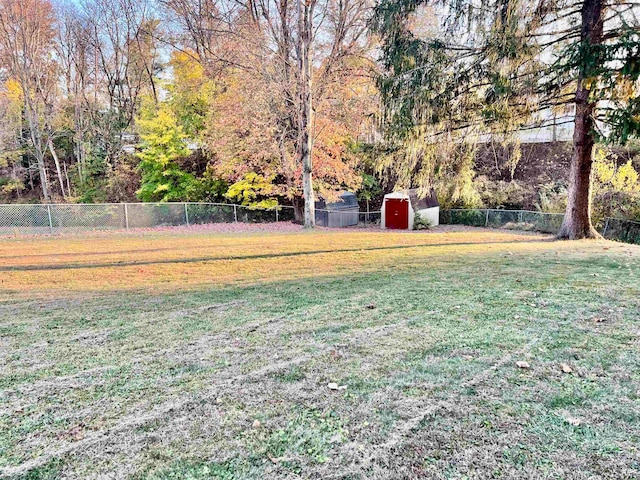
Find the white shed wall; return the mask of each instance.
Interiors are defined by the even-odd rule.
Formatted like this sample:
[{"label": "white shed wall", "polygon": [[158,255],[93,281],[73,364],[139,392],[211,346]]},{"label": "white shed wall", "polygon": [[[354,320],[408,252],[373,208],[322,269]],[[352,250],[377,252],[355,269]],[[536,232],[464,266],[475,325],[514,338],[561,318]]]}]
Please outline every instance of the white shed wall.
[{"label": "white shed wall", "polygon": [[[433,207],[431,208],[423,209],[418,211],[421,217],[429,221],[431,226],[439,226],[439,217],[440,207]],[[411,222],[411,226],[413,226],[413,222]]]}]

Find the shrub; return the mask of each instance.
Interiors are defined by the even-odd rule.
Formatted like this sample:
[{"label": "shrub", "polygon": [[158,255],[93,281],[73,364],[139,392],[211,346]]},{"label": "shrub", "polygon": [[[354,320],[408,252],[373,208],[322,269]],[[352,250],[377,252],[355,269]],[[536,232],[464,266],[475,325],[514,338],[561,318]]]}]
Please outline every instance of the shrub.
[{"label": "shrub", "polygon": [[520,181],[512,181],[508,182],[500,180],[491,180],[485,176],[480,176],[475,179],[474,184],[482,201],[482,205],[489,208],[504,209],[521,209],[526,207],[536,195],[534,188]]},{"label": "shrub", "polygon": [[118,163],[111,169],[107,173],[107,177],[105,189],[106,199],[109,202],[132,202],[137,201],[136,192],[140,187],[140,174],[131,158],[125,160]]},{"label": "shrub", "polygon": [[424,217],[418,212],[416,212],[414,217],[413,228],[415,230],[425,230],[431,228],[432,224],[431,224],[430,220]]},{"label": "shrub", "polygon": [[621,165],[618,161],[617,155],[607,148],[597,148],[594,156],[593,175],[593,217],[594,223],[601,223],[606,216],[626,219],[640,219],[640,176],[633,166],[632,159]]},{"label": "shrub", "polygon": [[567,185],[563,182],[556,182],[553,183],[542,185],[538,191],[538,201],[534,203],[535,208],[541,212],[554,213],[560,213],[565,211],[567,202]]}]

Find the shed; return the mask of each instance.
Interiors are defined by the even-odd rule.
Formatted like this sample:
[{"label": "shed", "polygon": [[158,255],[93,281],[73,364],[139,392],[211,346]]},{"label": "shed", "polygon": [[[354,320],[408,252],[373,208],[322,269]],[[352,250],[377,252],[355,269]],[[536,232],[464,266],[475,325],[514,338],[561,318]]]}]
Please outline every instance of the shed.
[{"label": "shed", "polygon": [[325,199],[321,197],[315,202],[315,212],[316,224],[320,226],[331,227],[341,227],[357,225],[359,218],[359,207],[356,195],[350,192],[342,192],[337,201],[327,203]]},{"label": "shed", "polygon": [[439,224],[439,204],[436,196],[433,190],[426,196],[420,199],[417,188],[408,190],[398,191],[385,195],[382,206],[382,219],[381,224],[382,228],[395,229],[413,229],[415,214],[419,213],[422,218],[427,220],[431,226],[435,226]]}]

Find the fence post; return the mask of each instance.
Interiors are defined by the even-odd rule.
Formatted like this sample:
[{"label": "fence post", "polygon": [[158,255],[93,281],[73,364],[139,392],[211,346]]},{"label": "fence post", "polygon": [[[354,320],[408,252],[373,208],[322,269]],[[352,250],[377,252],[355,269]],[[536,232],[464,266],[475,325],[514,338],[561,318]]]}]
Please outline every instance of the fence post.
[{"label": "fence post", "polygon": [[486,209],[485,226],[485,228],[488,227],[489,215],[489,209]]},{"label": "fence post", "polygon": [[50,233],[53,234],[53,228],[51,210],[51,205],[49,204],[47,204],[47,208],[49,224],[50,228]]},{"label": "fence post", "polygon": [[185,201],[184,206],[184,208],[186,224],[188,226],[190,225],[189,221],[188,210],[188,205]]},{"label": "fence post", "polygon": [[237,205],[234,204],[233,206],[234,212],[234,221],[236,224],[238,220],[237,219]]},{"label": "fence post", "polygon": [[606,238],[606,234],[608,229],[609,223],[609,217],[606,217],[605,227],[604,228],[602,236]]},{"label": "fence post", "polygon": [[125,226],[126,230],[129,230],[129,225],[128,210],[127,203],[124,203],[124,210],[125,222]]}]

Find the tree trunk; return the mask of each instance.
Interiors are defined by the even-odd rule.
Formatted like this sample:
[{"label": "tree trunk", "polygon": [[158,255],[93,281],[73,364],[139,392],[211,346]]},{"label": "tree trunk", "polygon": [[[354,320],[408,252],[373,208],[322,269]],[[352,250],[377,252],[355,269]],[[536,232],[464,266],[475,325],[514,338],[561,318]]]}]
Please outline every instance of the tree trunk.
[{"label": "tree trunk", "polygon": [[591,224],[591,176],[593,147],[595,143],[593,113],[597,104],[590,99],[591,87],[589,80],[590,75],[587,69],[594,68],[588,63],[593,61],[589,52],[588,45],[596,45],[602,43],[604,11],[604,0],[585,0],[582,7],[581,43],[587,51],[583,56],[580,67],[575,98],[575,122],[573,140],[573,154],[571,164],[567,207],[562,225],[557,237],[561,239],[571,239],[596,238],[601,237]]},{"label": "tree trunk", "polygon": [[311,133],[312,121],[312,101],[311,90],[312,86],[310,50],[312,35],[312,19],[310,2],[306,0],[298,0],[297,6],[298,10],[298,37],[300,109],[299,116],[299,155],[302,166],[303,176],[304,218],[304,226],[312,229],[315,225],[315,203],[312,180],[312,137]]},{"label": "tree trunk", "polygon": [[67,192],[68,196],[72,196],[72,188],[71,186],[67,168],[66,161],[63,160],[63,164],[62,162],[66,184]]},{"label": "tree trunk", "polygon": [[77,164],[78,180],[81,187],[84,187],[85,181],[86,171],[84,163],[85,159],[82,142],[82,136],[81,132],[83,131],[82,124],[81,111],[78,100],[78,89],[76,86],[76,91],[74,99],[75,103],[74,112],[74,131],[75,131],[73,139],[75,156]]},{"label": "tree trunk", "polygon": [[48,141],[48,147],[51,154],[54,160],[55,165],[61,192],[63,199],[67,200],[66,199],[65,186],[64,179],[61,168],[59,159],[54,147],[53,143],[50,138]]},{"label": "tree trunk", "polygon": [[295,196],[292,201],[294,210],[294,223],[303,224],[304,222],[304,199],[301,197]]},{"label": "tree trunk", "polygon": [[[31,139],[34,150],[34,155],[36,158],[39,174],[43,199],[44,203],[50,203],[50,195],[44,155],[44,150],[42,142],[42,138],[38,123],[37,115],[27,95],[25,95],[25,111]],[[23,91],[28,91],[23,87]]]}]

